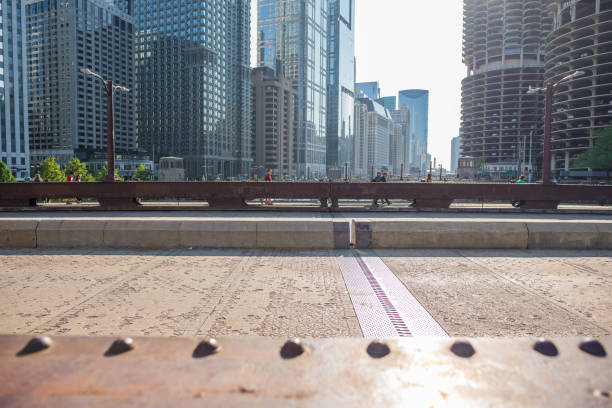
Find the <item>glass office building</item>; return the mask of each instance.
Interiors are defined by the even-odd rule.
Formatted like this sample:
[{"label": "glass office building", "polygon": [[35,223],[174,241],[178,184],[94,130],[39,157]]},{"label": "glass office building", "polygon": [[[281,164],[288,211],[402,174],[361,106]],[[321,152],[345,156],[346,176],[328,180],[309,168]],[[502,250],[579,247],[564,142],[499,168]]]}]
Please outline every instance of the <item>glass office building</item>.
[{"label": "glass office building", "polygon": [[28,116],[27,107],[28,94],[26,78],[25,21],[25,3],[19,0],[0,0],[0,159],[6,163],[16,177],[21,178],[28,177],[30,168],[29,149]]},{"label": "glass office building", "polygon": [[384,106],[388,110],[392,111],[397,109],[397,98],[394,96],[386,96],[388,97],[383,97],[377,100],[377,102]]},{"label": "glass office building", "polygon": [[354,0],[330,0],[329,5],[328,79],[327,146],[327,165],[329,171],[337,173],[337,169],[343,169],[348,166],[349,175],[352,171],[354,135],[353,131],[355,67],[354,44],[354,24],[355,18]]},{"label": "glass office building", "polygon": [[[79,69],[89,69],[115,84],[131,89],[134,84],[134,19],[105,0],[26,0],[26,10],[27,18],[28,76],[30,93],[29,108],[29,123],[31,158],[35,165],[53,155],[61,165],[65,165],[75,156],[86,162],[97,152],[107,152],[107,104],[106,91],[99,79],[81,73]],[[134,93],[117,91],[114,97],[114,123],[115,151],[123,153],[136,150],[134,118]]]},{"label": "glass office building", "polygon": [[251,170],[251,116],[250,45],[250,0],[133,0],[115,2],[125,11],[136,18],[136,71],[137,125],[139,146],[153,154],[156,161],[163,156],[178,156],[184,159],[187,179],[201,179],[205,173],[224,177],[247,176]]},{"label": "glass office building", "polygon": [[363,82],[355,84],[356,93],[358,98],[369,98],[376,101],[380,98],[380,88],[378,82]]},{"label": "glass office building", "polygon": [[294,146],[297,177],[316,178],[326,176],[327,122],[328,1],[316,0],[258,0],[258,66],[267,66],[274,69],[277,61],[282,62],[286,76],[297,90],[297,132]]},{"label": "glass office building", "polygon": [[428,127],[429,90],[413,89],[400,91],[398,97],[399,108],[408,107],[410,111],[410,138],[413,144],[413,148],[410,154],[409,160],[415,167],[420,168],[422,175],[427,171]]}]

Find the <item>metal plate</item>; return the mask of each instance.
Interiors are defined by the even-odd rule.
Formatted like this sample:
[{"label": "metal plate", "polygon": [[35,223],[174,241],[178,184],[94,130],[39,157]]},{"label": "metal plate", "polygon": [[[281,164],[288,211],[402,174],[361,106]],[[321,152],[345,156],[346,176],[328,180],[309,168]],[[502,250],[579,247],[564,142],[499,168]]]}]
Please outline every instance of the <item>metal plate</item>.
[{"label": "metal plate", "polygon": [[[428,406],[492,407],[542,406],[559,407],[609,407],[612,388],[612,366],[610,358],[593,356],[579,349],[580,339],[557,339],[553,341],[559,356],[550,357],[534,350],[534,340],[470,340],[468,344],[457,344],[453,339],[416,338],[386,340],[390,353],[382,358],[373,358],[367,352],[369,341],[361,339],[336,339],[304,340],[305,352],[294,358],[282,358],[280,351],[283,345],[281,340],[257,338],[224,338],[216,340],[220,348],[217,353],[200,358],[193,357],[198,340],[181,338],[134,338],[133,350],[111,357],[104,356],[114,338],[55,337],[50,349],[23,356],[16,356],[30,338],[23,336],[0,336],[0,407],[140,406],[155,407],[227,406],[386,407]],[[466,358],[451,352],[467,348],[475,350],[474,356]],[[606,350],[612,350],[612,338],[599,339]]]}]

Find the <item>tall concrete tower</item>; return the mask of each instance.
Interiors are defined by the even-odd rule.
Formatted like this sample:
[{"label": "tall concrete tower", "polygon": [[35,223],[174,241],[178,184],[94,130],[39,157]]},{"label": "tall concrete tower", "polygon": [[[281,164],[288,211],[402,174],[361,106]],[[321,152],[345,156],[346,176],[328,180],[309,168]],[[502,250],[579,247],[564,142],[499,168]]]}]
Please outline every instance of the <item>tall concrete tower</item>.
[{"label": "tall concrete tower", "polygon": [[528,167],[528,153],[531,146],[533,162],[541,149],[536,137],[530,138],[531,132],[537,133],[542,127],[543,111],[543,96],[526,93],[529,86],[542,86],[544,77],[544,46],[546,37],[552,27],[552,21],[548,13],[549,0],[464,0],[464,28],[463,61],[467,68],[467,76],[462,83],[462,157],[472,157],[484,160],[486,168],[493,178],[506,178],[511,173],[525,172]]}]

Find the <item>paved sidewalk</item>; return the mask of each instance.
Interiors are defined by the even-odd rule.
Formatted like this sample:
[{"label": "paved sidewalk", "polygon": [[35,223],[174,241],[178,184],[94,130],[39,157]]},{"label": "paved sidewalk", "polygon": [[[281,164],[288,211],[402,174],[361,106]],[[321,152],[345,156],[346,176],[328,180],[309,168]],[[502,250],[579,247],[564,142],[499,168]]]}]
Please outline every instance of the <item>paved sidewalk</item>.
[{"label": "paved sidewalk", "polygon": [[[129,252],[125,251],[70,251],[0,250],[0,333],[10,334],[95,335],[198,336],[246,335],[286,337],[361,337],[361,330],[338,265],[338,257],[351,251],[218,250]],[[612,251],[375,251],[425,308],[451,336],[599,336],[612,334]]]}]

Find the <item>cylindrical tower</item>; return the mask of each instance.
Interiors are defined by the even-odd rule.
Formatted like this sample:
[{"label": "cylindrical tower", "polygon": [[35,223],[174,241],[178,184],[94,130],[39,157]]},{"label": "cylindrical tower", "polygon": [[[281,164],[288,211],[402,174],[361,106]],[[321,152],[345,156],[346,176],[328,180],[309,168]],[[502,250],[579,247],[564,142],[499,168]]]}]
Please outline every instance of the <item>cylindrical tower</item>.
[{"label": "cylindrical tower", "polygon": [[555,175],[561,171],[576,170],[572,160],[578,155],[593,146],[594,133],[598,130],[612,125],[612,0],[591,0],[563,1],[551,1],[551,7],[554,18],[554,27],[547,40],[545,75],[546,81],[555,82],[567,75],[576,71],[583,71],[584,75],[559,85],[553,99],[552,130],[552,148],[551,169]]},{"label": "cylindrical tower", "polygon": [[462,83],[462,118],[461,133],[462,157],[472,157],[480,160],[492,177],[502,179],[528,171],[536,162],[541,152],[541,144],[537,135],[541,134],[544,104],[542,95],[526,94],[529,86],[542,87],[544,74],[544,42],[553,25],[547,11],[548,0],[464,0],[464,29],[463,60],[468,69],[467,76]]}]

